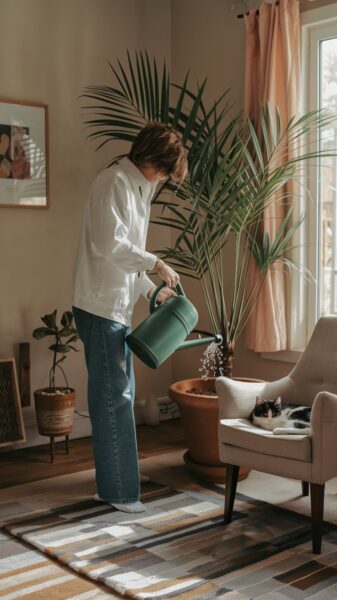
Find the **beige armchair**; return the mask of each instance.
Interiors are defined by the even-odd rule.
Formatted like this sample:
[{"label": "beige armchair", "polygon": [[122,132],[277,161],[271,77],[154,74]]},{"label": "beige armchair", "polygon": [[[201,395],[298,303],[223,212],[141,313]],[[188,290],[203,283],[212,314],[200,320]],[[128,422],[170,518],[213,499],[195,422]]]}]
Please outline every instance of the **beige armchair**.
[{"label": "beige armchair", "polygon": [[[223,377],[216,379],[216,388],[219,399],[219,448],[220,458],[227,466],[224,522],[230,524],[235,496],[239,467],[243,466],[267,473],[302,480],[302,495],[308,495],[310,485],[313,543],[313,552],[317,554],[321,553],[322,526],[325,482],[337,475],[337,316],[325,316],[318,321],[308,345],[298,362],[288,376],[277,381],[265,383],[251,383],[236,381]],[[253,425],[248,419],[258,394],[267,399],[273,399],[280,395],[283,401],[312,406],[311,419],[311,435],[277,435]]]}]

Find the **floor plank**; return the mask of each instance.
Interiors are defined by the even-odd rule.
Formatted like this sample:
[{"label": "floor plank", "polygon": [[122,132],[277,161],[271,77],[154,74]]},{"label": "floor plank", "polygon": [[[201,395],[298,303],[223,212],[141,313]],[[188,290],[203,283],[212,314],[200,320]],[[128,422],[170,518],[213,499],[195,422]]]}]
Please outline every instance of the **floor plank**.
[{"label": "floor plank", "polygon": [[[50,455],[49,444],[0,453],[0,489],[48,478],[89,469],[94,467],[91,438],[70,439],[70,453],[66,456],[64,440],[61,439],[55,443],[55,450],[54,463],[50,463]],[[143,458],[178,450],[186,447],[180,418],[163,421],[157,426],[138,425],[137,431],[139,458]]]}]

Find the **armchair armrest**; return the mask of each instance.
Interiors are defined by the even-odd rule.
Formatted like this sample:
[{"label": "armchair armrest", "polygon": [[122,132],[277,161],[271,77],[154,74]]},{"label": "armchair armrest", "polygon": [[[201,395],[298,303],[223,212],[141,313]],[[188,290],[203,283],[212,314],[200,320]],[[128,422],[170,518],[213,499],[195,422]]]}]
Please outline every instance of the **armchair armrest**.
[{"label": "armchair armrest", "polygon": [[318,393],[314,400],[312,407],[311,420],[311,424],[313,429],[317,429],[322,423],[335,422],[337,423],[337,394],[332,393],[330,392],[325,391]]},{"label": "armchair armrest", "polygon": [[337,395],[326,391],[317,394],[312,406],[311,418],[313,461],[312,478],[313,482],[322,483],[337,475]]}]

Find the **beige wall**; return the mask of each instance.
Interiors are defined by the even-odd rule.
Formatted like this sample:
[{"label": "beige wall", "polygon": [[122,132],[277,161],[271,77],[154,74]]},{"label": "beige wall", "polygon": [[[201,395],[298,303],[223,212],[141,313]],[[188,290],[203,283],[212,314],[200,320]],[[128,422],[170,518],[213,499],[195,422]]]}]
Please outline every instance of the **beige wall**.
[{"label": "beige wall", "polygon": [[175,79],[181,79],[189,68],[191,75],[190,82],[198,80],[200,82],[206,77],[208,78],[209,98],[212,99],[228,88],[232,89],[231,98],[241,106],[243,95],[244,49],[245,42],[243,21],[236,18],[236,12],[229,10],[229,2],[221,0],[172,0],[172,68]]},{"label": "beige wall", "polygon": [[312,0],[314,1],[306,0],[300,0],[300,12],[304,12],[315,9],[332,4],[336,4],[336,0]]},{"label": "beige wall", "polygon": [[[0,35],[2,51],[1,72],[1,95],[6,98],[43,102],[49,106],[50,209],[44,210],[0,208],[0,264],[1,282],[0,305],[0,357],[17,356],[18,344],[24,341],[31,342],[31,390],[48,385],[48,372],[51,362],[51,354],[46,340],[38,342],[32,339],[31,330],[41,325],[40,316],[57,308],[61,311],[71,308],[72,270],[89,184],[98,171],[105,166],[110,158],[122,149],[116,145],[95,154],[93,144],[86,140],[82,125],[81,102],[78,98],[85,85],[110,83],[112,79],[107,61],[119,56],[123,61],[128,47],[132,51],[146,48],[160,59],[170,60],[171,40],[171,13],[170,0],[31,0],[0,0]],[[70,382],[78,391],[78,408],[86,409],[86,377],[83,351],[66,359],[65,366]],[[151,373],[151,384],[158,395],[165,395],[170,379],[171,367],[169,362],[158,372]],[[139,395],[149,389],[149,369],[136,365]],[[159,233],[151,229],[149,239],[149,247],[157,247]],[[26,423],[34,422],[34,410],[26,408],[23,413]],[[145,303],[136,310],[138,319],[146,313]],[[160,232],[160,244],[164,241]]]}]

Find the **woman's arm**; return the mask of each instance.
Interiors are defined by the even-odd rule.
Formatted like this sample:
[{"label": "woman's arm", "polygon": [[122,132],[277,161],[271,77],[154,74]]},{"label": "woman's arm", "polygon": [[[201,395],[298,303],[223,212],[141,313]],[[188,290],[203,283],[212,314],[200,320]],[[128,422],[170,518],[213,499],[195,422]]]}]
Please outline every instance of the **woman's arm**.
[{"label": "woman's arm", "polygon": [[91,214],[90,222],[91,226],[90,237],[93,254],[99,256],[123,269],[125,272],[132,273],[140,271],[153,270],[158,259],[157,256],[138,247],[129,239],[132,213],[131,204],[129,200],[130,192],[122,178],[116,176],[113,182],[101,181],[92,189],[93,200],[90,206]]}]

